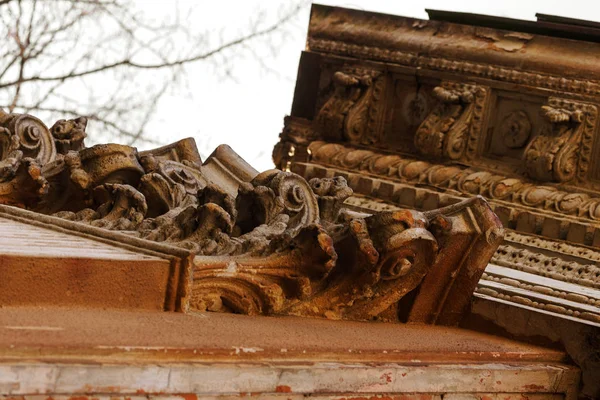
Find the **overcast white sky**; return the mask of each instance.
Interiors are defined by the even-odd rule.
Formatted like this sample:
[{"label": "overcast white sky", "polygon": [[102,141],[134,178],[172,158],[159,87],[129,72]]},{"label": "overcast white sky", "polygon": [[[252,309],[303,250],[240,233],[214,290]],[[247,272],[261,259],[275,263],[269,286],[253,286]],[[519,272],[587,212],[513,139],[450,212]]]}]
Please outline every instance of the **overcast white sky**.
[{"label": "overcast white sky", "polygon": [[[188,72],[187,91],[175,91],[164,98],[157,109],[157,113],[146,129],[152,132],[161,132],[161,139],[168,143],[191,135],[195,138],[204,158],[219,144],[227,143],[258,170],[272,169],[271,152],[282,126],[284,116],[290,112],[299,56],[304,47],[309,11],[309,6],[297,18],[285,43],[278,44],[278,55],[273,57],[268,49],[258,49],[258,54],[264,54],[264,61],[273,72],[269,73],[251,59],[242,62],[233,69],[234,79],[217,80],[210,66],[194,65]],[[535,12],[600,21],[600,2],[589,0],[514,0],[492,1],[454,0],[450,1],[436,0],[380,0],[324,1],[318,3],[427,19],[426,8],[477,13],[524,19],[535,20]],[[286,0],[215,0],[198,2],[182,0],[182,6],[202,4],[194,9],[193,19],[199,24],[234,27],[247,24],[249,15],[262,8],[274,14],[291,2]],[[138,0],[146,13],[160,15],[170,12],[164,1]]]}]

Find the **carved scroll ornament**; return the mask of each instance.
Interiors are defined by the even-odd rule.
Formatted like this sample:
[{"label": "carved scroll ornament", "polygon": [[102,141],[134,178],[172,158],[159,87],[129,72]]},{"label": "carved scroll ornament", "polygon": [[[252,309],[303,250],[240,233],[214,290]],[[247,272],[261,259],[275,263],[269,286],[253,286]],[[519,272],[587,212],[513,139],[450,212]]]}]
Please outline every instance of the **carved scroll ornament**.
[{"label": "carved scroll ornament", "polygon": [[[501,241],[503,232],[500,223],[482,198],[477,197],[446,208],[426,213],[408,210],[385,212],[372,215],[357,213],[344,208],[343,203],[353,193],[343,178],[315,178],[309,182],[290,172],[271,170],[258,174],[226,146],[221,146],[203,165],[191,138],[162,148],[140,153],[133,147],[111,144],[84,147],[86,121],[82,118],[58,122],[50,130],[32,116],[2,114],[3,136],[0,203],[14,205],[153,241],[162,242],[192,250],[195,254],[188,310],[255,314],[283,314],[364,320],[412,321],[455,324],[464,311],[487,262]],[[401,305],[400,301],[408,292],[413,294],[411,302]]]},{"label": "carved scroll ornament", "polygon": [[419,152],[426,156],[433,158],[445,158],[453,160],[460,159],[467,152],[474,153],[478,137],[484,105],[488,91],[480,86],[450,82],[445,82],[440,86],[436,87],[433,91],[433,95],[438,99],[439,103],[424,120],[415,133],[414,143]]},{"label": "carved scroll ornament", "polygon": [[596,106],[554,98],[550,98],[549,105],[542,107],[542,114],[548,123],[542,129],[539,135],[534,138],[526,148],[523,158],[527,173],[533,178],[543,181],[568,182],[577,177],[584,179],[589,166],[593,132],[597,113]]},{"label": "carved scroll ornament", "polygon": [[332,94],[317,113],[314,129],[321,137],[339,141],[344,140],[354,143],[371,144],[377,141],[375,125],[380,122],[379,110],[375,106],[382,96],[384,78],[380,71],[360,69],[352,69],[337,72],[333,74],[332,81],[334,89]]}]

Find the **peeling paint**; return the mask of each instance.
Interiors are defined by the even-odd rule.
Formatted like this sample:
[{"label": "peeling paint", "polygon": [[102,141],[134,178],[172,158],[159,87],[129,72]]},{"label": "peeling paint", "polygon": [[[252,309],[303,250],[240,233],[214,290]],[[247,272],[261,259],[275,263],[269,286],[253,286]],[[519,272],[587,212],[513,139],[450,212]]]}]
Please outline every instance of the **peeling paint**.
[{"label": "peeling paint", "polygon": [[47,331],[61,331],[65,329],[63,327],[41,326],[3,326],[4,329],[17,330],[26,330]]},{"label": "peeling paint", "polygon": [[497,31],[485,28],[480,28],[475,31],[475,36],[480,39],[490,42],[490,48],[494,50],[500,50],[508,52],[515,52],[524,48],[527,43],[533,38],[533,35],[522,33],[509,33],[503,34]]},{"label": "peeling paint", "polygon": [[264,351],[264,349],[256,347],[242,347],[232,346],[232,347],[235,351],[235,353],[236,355],[242,353],[255,353]]}]

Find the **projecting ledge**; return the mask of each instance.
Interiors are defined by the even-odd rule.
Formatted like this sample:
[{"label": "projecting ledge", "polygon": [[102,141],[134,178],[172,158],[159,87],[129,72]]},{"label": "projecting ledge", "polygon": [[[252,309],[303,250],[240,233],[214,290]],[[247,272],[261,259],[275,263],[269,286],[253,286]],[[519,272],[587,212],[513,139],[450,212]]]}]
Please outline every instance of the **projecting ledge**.
[{"label": "projecting ledge", "polygon": [[436,398],[445,393],[537,393],[571,395],[578,382],[579,371],[570,365],[563,352],[529,345],[471,331],[439,326],[353,322],[289,317],[256,317],[212,313],[190,314],[132,311],[106,311],[77,309],[4,307],[0,312],[0,395],[103,393],[113,395],[144,393],[214,395],[254,392],[264,394],[282,392],[300,394],[325,393],[422,393]]}]

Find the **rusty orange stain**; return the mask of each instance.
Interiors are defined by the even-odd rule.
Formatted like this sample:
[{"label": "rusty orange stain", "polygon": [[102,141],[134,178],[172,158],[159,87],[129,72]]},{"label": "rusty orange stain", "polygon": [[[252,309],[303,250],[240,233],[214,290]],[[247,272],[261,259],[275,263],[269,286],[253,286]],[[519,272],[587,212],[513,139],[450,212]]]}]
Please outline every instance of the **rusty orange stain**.
[{"label": "rusty orange stain", "polygon": [[284,385],[280,385],[276,387],[275,391],[278,393],[288,393],[292,392],[292,390],[290,386]]},{"label": "rusty orange stain", "polygon": [[184,398],[186,400],[198,400],[198,396],[195,394],[179,394],[179,396]]},{"label": "rusty orange stain", "polygon": [[534,390],[538,390],[545,389],[545,387],[541,385],[531,384],[527,385],[524,385],[523,388],[528,389]]},{"label": "rusty orange stain", "polygon": [[391,373],[387,372],[389,373],[385,373],[379,378],[383,380],[384,380],[388,383],[392,382],[392,378]]},{"label": "rusty orange stain", "polygon": [[394,212],[393,215],[394,220],[398,221],[399,222],[404,222],[407,226],[408,227],[413,227],[415,223],[414,218],[412,214],[409,210],[400,210]]}]

